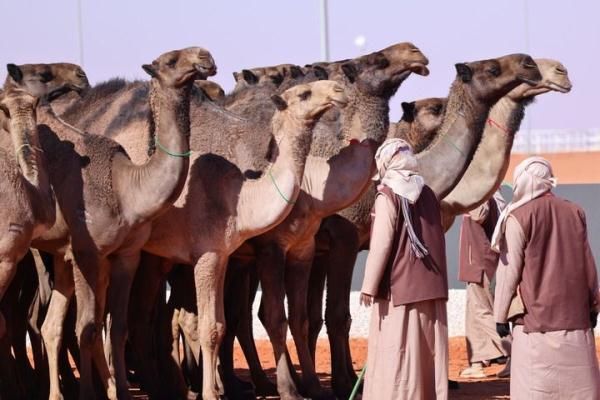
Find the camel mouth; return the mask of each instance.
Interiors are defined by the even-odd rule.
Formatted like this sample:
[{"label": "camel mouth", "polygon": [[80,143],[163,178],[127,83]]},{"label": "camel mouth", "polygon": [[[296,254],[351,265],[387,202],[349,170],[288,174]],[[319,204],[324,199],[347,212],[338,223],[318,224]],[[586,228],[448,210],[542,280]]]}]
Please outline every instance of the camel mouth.
[{"label": "camel mouth", "polygon": [[422,76],[428,76],[430,71],[424,63],[420,63],[418,62],[416,63],[412,63],[409,67],[410,71]]},{"label": "camel mouth", "polygon": [[338,97],[339,98],[330,98],[330,102],[335,106],[339,108],[343,108],[347,106],[349,102],[350,101],[346,98],[342,98]]},{"label": "camel mouth", "polygon": [[206,79],[207,77],[216,75],[217,71],[217,67],[213,64],[206,65],[198,64],[194,64],[194,69],[202,75],[203,79]]},{"label": "camel mouth", "polygon": [[539,80],[534,80],[520,75],[516,78],[518,78],[518,80],[524,83],[534,86],[538,84],[539,84]]},{"label": "camel mouth", "polygon": [[561,93],[568,93],[572,90],[572,85],[565,86],[557,83],[555,82],[549,81],[546,86],[550,89]]}]

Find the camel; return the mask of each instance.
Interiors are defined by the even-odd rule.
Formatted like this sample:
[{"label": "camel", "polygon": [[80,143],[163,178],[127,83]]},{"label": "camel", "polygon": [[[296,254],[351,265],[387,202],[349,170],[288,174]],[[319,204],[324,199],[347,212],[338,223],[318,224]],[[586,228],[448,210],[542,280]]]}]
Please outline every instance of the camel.
[{"label": "camel", "polygon": [[[77,304],[77,335],[80,347],[81,398],[94,398],[91,371],[92,357],[96,364],[109,398],[116,398],[114,383],[107,367],[99,335],[102,319],[109,272],[124,271],[139,251],[149,221],[168,207],[181,191],[189,163],[188,157],[180,157],[189,149],[189,120],[186,115],[193,79],[205,77],[215,72],[214,61],[205,49],[189,48],[166,53],[144,68],[153,78],[151,83],[153,123],[156,132],[155,141],[160,150],[143,166],[134,165],[120,146],[110,139],[82,132],[58,118],[49,106],[40,106],[37,110],[42,149],[48,158],[50,181],[55,192],[58,207],[57,220],[52,228],[33,242],[33,246],[54,254],[55,282],[47,317],[42,327],[42,334],[48,355],[50,374],[50,399],[60,398],[57,358],[62,332],[62,324],[71,295],[75,289]],[[128,398],[126,381],[118,389],[120,398]],[[67,267],[67,263],[73,264],[74,286],[71,272]],[[115,319],[112,327],[126,325]],[[18,72],[13,69],[8,72],[14,79]]]},{"label": "camel", "polygon": [[566,68],[558,61],[546,59],[535,59],[542,75],[542,80],[537,84],[532,86],[524,84],[518,86],[497,102],[491,110],[484,130],[481,142],[467,170],[455,188],[442,200],[441,205],[445,228],[449,229],[452,224],[454,217],[475,208],[487,200],[499,187],[508,167],[513,140],[524,116],[524,111],[527,105],[531,104],[536,96],[552,91],[563,93],[568,93],[572,86]]},{"label": "camel", "polygon": [[[10,63],[7,68],[14,71],[15,80],[9,73],[5,81],[5,88],[23,90],[36,97],[43,97],[45,101],[50,101],[54,109],[59,108],[75,100],[89,89],[89,85],[86,75],[78,65],[67,63],[54,63],[52,64],[27,64],[16,66]],[[40,371],[43,360],[41,350],[41,336],[27,324],[28,316],[33,298],[39,298],[35,281],[42,278],[35,275],[37,264],[32,264],[34,258],[26,257],[18,266],[23,269],[21,282],[26,286],[12,292],[18,298],[7,300],[16,306],[11,308],[11,313],[14,317],[7,326],[11,331],[11,341],[16,363],[22,376],[30,377],[33,373],[27,354],[26,345],[26,333],[28,329],[31,341],[37,373]],[[7,150],[6,142],[1,147]],[[68,96],[69,101],[63,100]],[[69,96],[73,92],[74,96]]]},{"label": "camel", "polygon": [[[457,64],[457,77],[451,87],[442,122],[436,132],[416,128],[413,135],[434,139],[423,151],[417,154],[422,174],[428,183],[439,192],[447,191],[450,184],[458,179],[466,167],[480,139],[484,121],[492,104],[523,81],[535,82],[540,78],[538,69],[529,56],[516,54],[502,57],[497,59]],[[335,281],[329,282],[327,303],[331,310],[326,312],[326,321],[332,349],[333,371],[332,383],[338,396],[347,396],[355,376],[352,367],[349,353],[348,334],[350,326],[349,299],[352,272],[358,251],[368,248],[370,216],[376,191],[373,187],[355,204],[322,224],[318,246],[324,248],[313,268],[311,279],[310,310],[311,351],[314,352],[317,336],[322,324],[321,300],[325,276],[335,277]],[[439,164],[458,175],[458,178],[446,172],[443,181],[432,175],[430,169],[440,169]],[[453,169],[444,162],[444,158],[451,158]],[[434,118],[430,129],[441,122]],[[395,134],[402,134],[403,129],[396,129]],[[455,147],[448,149],[448,143],[452,143]]]},{"label": "camel", "polygon": [[[412,146],[414,154],[422,151],[432,142],[444,114],[445,98],[430,98],[409,102],[402,102],[401,106],[403,110],[403,114],[401,120],[397,123],[390,123],[390,130],[389,137],[395,137],[404,139]],[[414,124],[420,124],[420,127],[415,127]],[[392,134],[395,129],[397,131]]]},{"label": "camel", "polygon": [[[18,264],[27,253],[32,239],[38,237],[51,227],[55,219],[54,196],[49,182],[46,162],[40,148],[35,108],[39,99],[18,88],[8,85],[0,95],[0,108],[2,112],[0,119],[0,181],[4,189],[0,208],[2,229],[5,233],[0,241],[0,300],[3,298],[17,272]],[[0,338],[2,353],[3,393],[22,394],[25,383],[20,381],[13,374],[13,362],[5,357],[10,357],[10,339],[7,330],[14,334],[14,322],[17,316],[10,316],[5,320],[4,313],[0,311]],[[9,309],[10,314],[14,313],[15,309]]]},{"label": "camel", "polygon": [[[5,85],[15,85],[22,88],[37,97],[44,96],[51,102],[52,108],[59,115],[67,108],[85,94],[90,87],[87,76],[83,70],[79,65],[70,63],[53,63],[45,64],[22,64],[17,66],[23,77],[18,83],[14,81],[10,74],[6,76]],[[14,68],[14,64],[9,64],[6,68]]]},{"label": "camel", "polygon": [[213,81],[205,80],[197,80],[193,83],[198,89],[202,90],[207,97],[214,102],[220,101],[225,97],[225,93],[221,86]]},{"label": "camel", "polygon": [[264,84],[268,84],[275,88],[279,87],[286,77],[290,76],[293,80],[304,75],[300,67],[293,64],[281,64],[275,66],[244,69],[239,72],[234,72],[233,75],[236,84],[233,91],[236,91],[251,85]]},{"label": "camel", "polygon": [[[313,145],[303,180],[303,190],[291,213],[282,224],[265,234],[250,241],[256,255],[256,261],[263,289],[263,303],[259,315],[267,329],[273,345],[276,359],[278,378],[278,392],[282,398],[300,398],[287,362],[287,351],[285,341],[287,325],[283,303],[284,292],[287,291],[290,307],[290,325],[297,344],[303,372],[303,386],[307,396],[318,397],[323,395],[307,346],[305,327],[306,315],[306,290],[301,287],[306,285],[312,254],[312,240],[322,218],[348,205],[361,194],[371,178],[374,150],[386,135],[388,126],[388,101],[405,79],[413,72],[426,75],[428,61],[416,47],[409,43],[401,43],[371,54],[347,62],[327,65],[340,76],[344,76],[343,81],[350,91],[352,101],[348,108],[340,112],[340,116],[329,115],[319,128],[318,140]],[[335,132],[336,140],[332,140],[325,133]],[[284,265],[286,277],[283,277]]]},{"label": "camel", "polygon": [[[335,104],[342,105],[347,101],[342,87],[332,82],[315,83],[308,86],[297,86],[280,96],[273,97],[273,105],[279,108],[270,130],[263,125],[246,120],[199,96],[195,96],[191,106],[191,128],[192,166],[182,195],[172,208],[153,224],[152,233],[143,250],[169,259],[195,266],[198,302],[201,314],[206,321],[199,329],[203,356],[203,397],[209,399],[217,398],[215,370],[218,346],[223,329],[222,292],[224,271],[229,254],[248,238],[261,233],[280,222],[290,210],[299,192],[299,187],[312,137],[312,128],[320,116]],[[265,138],[270,151],[260,177],[245,177],[242,170],[232,163],[236,142],[260,133]],[[126,121],[131,130],[127,133],[112,136],[143,161],[144,155],[134,149],[146,140],[136,129],[146,121],[141,119]],[[143,107],[142,97],[133,105],[126,88],[111,101],[118,110],[122,101],[128,104],[130,108]],[[106,135],[110,135],[111,121],[105,121],[96,127]],[[256,200],[269,199],[269,207],[256,207]],[[77,112],[85,120],[85,112]],[[177,232],[173,232],[173,226],[178,226]]]}]

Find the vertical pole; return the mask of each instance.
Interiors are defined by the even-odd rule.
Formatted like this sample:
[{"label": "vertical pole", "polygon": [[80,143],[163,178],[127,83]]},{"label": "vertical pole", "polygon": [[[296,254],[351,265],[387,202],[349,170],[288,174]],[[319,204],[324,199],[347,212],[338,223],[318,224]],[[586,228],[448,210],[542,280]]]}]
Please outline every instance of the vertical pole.
[{"label": "vertical pole", "polygon": [[78,33],[79,55],[79,63],[81,67],[84,67],[84,57],[83,42],[82,19],[82,6],[81,1],[83,0],[77,0],[77,13]]},{"label": "vertical pole", "polygon": [[321,36],[320,34],[321,44],[321,57],[322,61],[329,61],[329,46],[328,23],[328,13],[327,0],[320,0],[320,23],[321,21],[320,28]]},{"label": "vertical pole", "polygon": [[[528,2],[527,0],[523,0],[524,12],[524,19],[525,47],[525,51],[528,55],[530,52],[529,27]],[[531,147],[532,143],[531,136],[531,112],[527,112],[525,117],[526,121],[527,133],[526,135],[527,139],[526,146],[526,150],[527,154],[531,154]]]}]

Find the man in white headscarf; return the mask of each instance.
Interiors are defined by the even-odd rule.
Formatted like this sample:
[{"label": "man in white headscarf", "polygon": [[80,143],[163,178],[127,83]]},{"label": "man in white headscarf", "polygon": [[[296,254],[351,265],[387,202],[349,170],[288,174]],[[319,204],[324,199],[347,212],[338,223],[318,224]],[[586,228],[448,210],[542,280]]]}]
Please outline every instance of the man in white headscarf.
[{"label": "man in white headscarf", "polygon": [[374,179],[381,181],[375,202],[369,254],[361,294],[361,303],[370,307],[374,299],[369,338],[367,366],[363,399],[392,399],[396,400],[427,399],[446,400],[448,395],[448,346],[446,304],[448,296],[444,233],[438,200],[432,190],[424,184],[423,178],[418,173],[417,162],[409,145],[401,139],[388,139],[379,149],[375,157],[378,173]]},{"label": "man in white headscarf", "polygon": [[520,163],[514,171],[514,198],[502,214],[495,231],[492,244],[500,253],[495,294],[494,315],[499,335],[504,336],[509,333],[508,321],[518,293],[521,304],[521,315],[511,318],[513,329],[511,380],[511,399],[517,400],[537,398],[550,399],[600,399],[599,384],[600,377],[592,328],[596,322],[598,302],[598,282],[595,264],[587,238],[585,215],[580,207],[556,196],[551,192],[556,183],[549,162],[541,157],[531,157]]}]

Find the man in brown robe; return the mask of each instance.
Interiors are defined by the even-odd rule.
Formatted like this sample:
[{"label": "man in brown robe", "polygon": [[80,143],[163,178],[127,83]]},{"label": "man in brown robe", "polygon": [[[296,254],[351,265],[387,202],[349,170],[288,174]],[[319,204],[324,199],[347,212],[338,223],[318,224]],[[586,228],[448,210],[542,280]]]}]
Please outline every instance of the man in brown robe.
[{"label": "man in brown robe", "polygon": [[[486,378],[483,367],[491,362],[502,358],[506,360],[510,350],[510,340],[501,338],[496,331],[496,327],[493,315],[493,297],[490,291],[490,282],[495,274],[498,261],[498,253],[492,250],[490,241],[501,210],[505,207],[505,202],[498,190],[492,198],[467,214],[463,218],[460,235],[458,280],[466,283],[466,305],[465,328],[468,358],[470,366],[461,372],[460,376],[464,378]],[[509,368],[505,368],[498,376],[505,377],[509,375]]]},{"label": "man in brown robe", "polygon": [[363,394],[364,400],[445,400],[448,396],[448,341],[446,304],[448,296],[444,233],[441,222],[439,204],[432,190],[424,185],[422,177],[416,173],[417,163],[408,144],[401,139],[390,139],[381,146],[376,155],[378,174],[375,179],[381,179],[374,207],[374,215],[369,254],[361,294],[361,303],[368,306],[374,301],[369,335],[367,369]]},{"label": "man in brown robe", "polygon": [[500,250],[500,261],[497,269],[494,314],[498,333],[502,336],[509,333],[507,320],[512,301],[518,290],[525,312],[513,325],[511,380],[511,399],[600,399],[600,377],[592,327],[596,322],[598,303],[598,281],[595,264],[587,238],[585,214],[580,207],[556,196],[551,192],[554,182],[551,166],[544,158],[531,157],[518,164],[514,174],[514,199],[502,213],[491,242],[494,248]]}]

